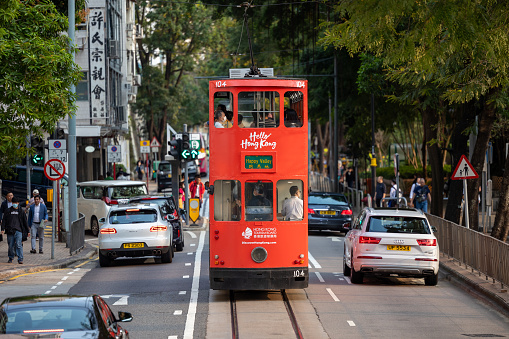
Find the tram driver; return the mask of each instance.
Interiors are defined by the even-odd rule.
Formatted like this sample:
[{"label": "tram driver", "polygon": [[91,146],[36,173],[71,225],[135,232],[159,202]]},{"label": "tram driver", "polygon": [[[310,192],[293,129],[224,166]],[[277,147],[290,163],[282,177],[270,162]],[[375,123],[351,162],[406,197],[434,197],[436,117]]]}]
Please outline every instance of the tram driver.
[{"label": "tram driver", "polygon": [[253,189],[253,197],[247,202],[246,207],[246,220],[251,221],[257,220],[264,221],[268,221],[272,220],[272,205],[269,199],[266,198],[264,194],[264,189],[263,185],[255,185]]},{"label": "tram driver", "polygon": [[303,200],[299,197],[301,192],[297,186],[291,186],[289,191],[291,196],[290,199],[285,199],[283,205],[281,213],[285,220],[293,221],[298,220],[303,220]]}]

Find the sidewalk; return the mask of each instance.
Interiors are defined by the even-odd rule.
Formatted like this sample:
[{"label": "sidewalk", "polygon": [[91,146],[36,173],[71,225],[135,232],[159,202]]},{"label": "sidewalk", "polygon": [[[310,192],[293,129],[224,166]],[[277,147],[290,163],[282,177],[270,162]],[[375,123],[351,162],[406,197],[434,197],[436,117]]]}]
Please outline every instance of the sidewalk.
[{"label": "sidewalk", "polygon": [[74,263],[91,258],[97,253],[97,249],[89,244],[85,242],[85,247],[79,252],[71,256],[65,243],[55,242],[54,259],[51,259],[51,236],[44,238],[44,254],[34,254],[30,253],[31,245],[30,239],[23,243],[23,265],[18,264],[17,258],[14,258],[13,263],[7,263],[8,259],[8,254],[7,236],[4,234],[4,241],[0,241],[0,280],[5,280],[21,274],[68,267]]}]

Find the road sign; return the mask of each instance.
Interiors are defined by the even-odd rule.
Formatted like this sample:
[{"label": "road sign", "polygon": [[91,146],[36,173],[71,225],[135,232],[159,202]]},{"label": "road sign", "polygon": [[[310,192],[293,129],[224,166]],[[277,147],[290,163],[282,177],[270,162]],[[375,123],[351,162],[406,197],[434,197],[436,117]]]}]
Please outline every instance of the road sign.
[{"label": "road sign", "polygon": [[150,141],[148,140],[142,140],[141,139],[140,144],[141,147],[146,146],[150,146]]},{"label": "road sign", "polygon": [[63,162],[57,159],[50,159],[44,166],[44,172],[47,178],[54,181],[61,179],[64,176],[65,172],[65,166]]},{"label": "road sign", "polygon": [[462,155],[458,164],[456,168],[451,177],[452,180],[471,179],[475,179],[479,177],[477,173],[465,155]]},{"label": "road sign", "polygon": [[121,162],[122,160],[121,146],[119,145],[109,145],[107,149],[108,162],[112,163]]},{"label": "road sign", "polygon": [[198,220],[199,216],[199,211],[200,207],[199,200],[198,198],[191,198],[193,199],[189,199],[189,216],[190,218],[193,222],[194,223]]},{"label": "road sign", "polygon": [[143,153],[150,153],[150,146],[141,146],[140,148],[140,152]]},{"label": "road sign", "polygon": [[50,159],[57,159],[65,163],[66,161],[67,163],[67,151],[64,149],[49,149],[48,154]]},{"label": "road sign", "polygon": [[66,150],[66,140],[64,139],[49,139],[48,142],[49,150]]},{"label": "road sign", "polygon": [[154,136],[150,144],[151,147],[161,147],[161,145],[155,136]]}]

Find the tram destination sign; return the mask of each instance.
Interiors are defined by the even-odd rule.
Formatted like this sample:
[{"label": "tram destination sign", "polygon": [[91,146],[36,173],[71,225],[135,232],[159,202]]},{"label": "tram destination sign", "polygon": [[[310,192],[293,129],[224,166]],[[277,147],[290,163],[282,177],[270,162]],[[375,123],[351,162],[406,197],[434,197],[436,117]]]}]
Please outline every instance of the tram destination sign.
[{"label": "tram destination sign", "polygon": [[245,158],[245,169],[272,169],[273,167],[273,157],[270,155],[246,155]]}]

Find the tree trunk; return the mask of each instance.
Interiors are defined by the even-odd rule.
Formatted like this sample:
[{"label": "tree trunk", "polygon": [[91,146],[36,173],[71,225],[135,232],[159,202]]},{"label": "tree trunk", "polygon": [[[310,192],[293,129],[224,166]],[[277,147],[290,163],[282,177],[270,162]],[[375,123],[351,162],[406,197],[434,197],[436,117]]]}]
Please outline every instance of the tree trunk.
[{"label": "tree trunk", "polygon": [[505,242],[509,234],[509,174],[509,157],[507,157],[505,163],[505,168],[504,173],[505,173],[502,184],[500,197],[494,225],[493,230],[492,228],[491,236],[495,238]]},{"label": "tree trunk", "polygon": [[430,141],[439,139],[437,138],[438,132],[436,128],[439,119],[437,111],[428,108],[421,112],[422,114],[423,124],[425,129],[426,143],[430,161],[432,177],[431,204],[430,213],[442,217],[443,207],[443,185],[444,187],[443,177],[442,156],[441,151],[437,142],[435,142],[431,145],[428,145]]},{"label": "tree trunk", "polygon": [[327,146],[328,145],[329,133],[329,123],[328,121],[325,125],[325,133],[322,133],[322,127],[318,120],[316,122],[318,140],[319,142],[319,163],[320,173],[325,176],[324,158],[325,160],[324,154],[324,150]]},{"label": "tree trunk", "polygon": [[[468,103],[460,106],[458,109],[460,113],[452,136],[452,154],[451,169],[454,171],[461,156],[468,153],[468,147],[467,143],[468,139],[468,135],[464,134],[464,131],[473,124],[475,113],[475,109],[472,104]],[[448,202],[445,217],[445,219],[458,224],[460,219],[462,196],[463,198],[463,184],[461,180],[451,180],[449,186]]]},{"label": "tree trunk", "polygon": [[[494,104],[486,102],[477,122],[479,123],[477,139],[470,161],[475,170],[478,174],[482,173],[485,159],[485,155],[493,126],[496,117]],[[471,229],[478,230],[479,219],[478,210],[478,198],[481,176],[478,177],[480,178],[467,180],[468,201],[469,225]],[[491,98],[495,90],[490,90],[486,97],[487,101]]]}]

